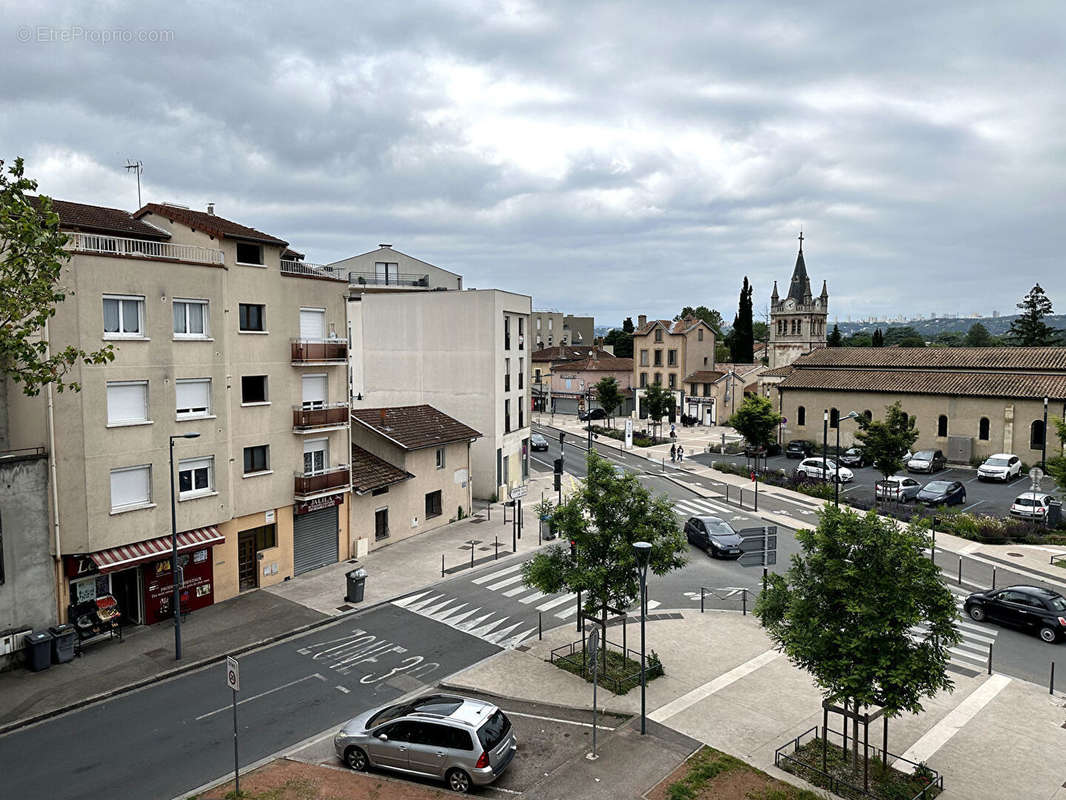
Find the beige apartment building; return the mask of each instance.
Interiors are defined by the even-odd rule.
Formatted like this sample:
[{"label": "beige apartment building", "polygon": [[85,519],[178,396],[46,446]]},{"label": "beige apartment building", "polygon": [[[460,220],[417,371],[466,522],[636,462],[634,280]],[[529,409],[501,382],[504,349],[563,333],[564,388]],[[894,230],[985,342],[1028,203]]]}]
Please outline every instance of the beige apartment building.
[{"label": "beige apartment building", "polygon": [[353,292],[372,291],[394,291],[435,289],[462,290],[462,276],[393,249],[392,245],[383,243],[375,250],[331,263],[323,268],[349,281]]},{"label": "beige apartment building", "polygon": [[51,521],[60,619],[77,619],[102,598],[114,598],[125,622],[151,623],[172,615],[170,584],[171,492],[169,458],[173,449],[177,528],[183,572],[183,608],[195,609],[349,556],[348,513],[340,513],[350,493],[346,319],[347,281],[282,267],[286,241],[213,214],[172,205],[150,203],[135,213],[75,203],[54,203],[73,254],[60,279],[70,291],[46,331],[54,347],[72,344],[89,351],[113,344],[115,361],[103,366],[76,366],[69,378],[82,383],[81,393],[44,391],[36,399],[23,396],[16,385],[7,387],[10,448],[46,446],[51,458]]},{"label": "beige apartment building", "polygon": [[716,340],[714,330],[702,320],[687,318],[676,321],[662,320],[648,321],[646,315],[640,315],[633,339],[633,386],[638,389],[657,383],[664,387],[677,391],[682,390],[685,377],[698,371],[715,369],[715,348]]},{"label": "beige apartment building", "polygon": [[594,335],[595,323],[593,316],[576,316],[559,312],[542,310],[532,312],[530,325],[534,349],[539,350],[558,346],[579,345],[590,346],[594,344],[595,334]]},{"label": "beige apartment building", "polygon": [[[1054,417],[1066,419],[1066,348],[888,348],[823,348],[797,359],[777,386],[779,412],[786,418],[782,433],[784,442],[799,438],[822,442],[825,411],[829,412],[829,436],[833,444],[839,423],[842,445],[849,446],[854,442],[855,423],[838,421],[852,411],[882,418],[885,408],[898,400],[906,413],[914,418],[920,434],[915,449],[941,449],[951,462],[966,463],[1000,452],[1013,453],[1029,464],[1039,463],[1045,442],[1044,401],[1047,397],[1049,422]],[[1048,457],[1058,454],[1054,434],[1048,443]]]}]

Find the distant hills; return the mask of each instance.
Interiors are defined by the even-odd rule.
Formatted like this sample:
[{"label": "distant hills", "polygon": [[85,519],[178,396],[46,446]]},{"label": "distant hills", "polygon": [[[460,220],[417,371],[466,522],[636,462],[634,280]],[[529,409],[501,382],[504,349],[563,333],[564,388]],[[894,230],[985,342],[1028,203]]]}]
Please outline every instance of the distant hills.
[{"label": "distant hills", "polygon": [[[946,332],[966,333],[973,324],[980,323],[994,336],[1006,334],[1017,315],[976,318],[944,318],[922,319],[888,323],[884,322],[876,323],[837,321],[838,328],[845,336],[860,332],[872,333],[877,327],[884,331],[890,328],[907,327],[915,328],[926,340],[932,340],[938,334]],[[1044,322],[1053,328],[1066,329],[1066,314],[1058,314],[1045,317]]]}]

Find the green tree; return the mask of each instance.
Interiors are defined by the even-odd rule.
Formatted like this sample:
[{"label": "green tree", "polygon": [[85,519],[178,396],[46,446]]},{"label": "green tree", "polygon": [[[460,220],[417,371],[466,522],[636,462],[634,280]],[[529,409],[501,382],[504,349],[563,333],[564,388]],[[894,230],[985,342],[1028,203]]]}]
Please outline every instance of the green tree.
[{"label": "green tree", "polygon": [[735,363],[749,364],[754,362],[753,315],[752,295],[753,289],[745,275],[741,289],[737,313],[735,317],[730,341],[731,351],[731,360]]},{"label": "green tree", "polygon": [[838,348],[843,346],[843,339],[842,334],[837,324],[835,324],[827,338],[827,347]]},{"label": "green tree", "polygon": [[615,356],[621,358],[633,358],[633,334],[622,329],[612,328],[604,338],[604,343],[613,346]]},{"label": "green tree", "polygon": [[654,423],[660,427],[660,435],[662,418],[668,414],[674,403],[673,393],[657,382],[644,389],[643,402],[647,408],[648,414]]},{"label": "green tree", "polygon": [[613,377],[605,377],[595,384],[595,388],[597,400],[607,416],[609,424],[611,419],[613,412],[621,406],[622,402],[622,397],[617,380]]},{"label": "green tree", "polygon": [[723,321],[721,314],[716,310],[702,305],[697,307],[686,306],[681,310],[680,314],[674,317],[675,321],[687,318],[693,318],[701,320],[710,326],[717,336],[721,336]]},{"label": "green tree", "polygon": [[60,393],[66,388],[80,392],[80,382],[66,380],[67,373],[80,362],[93,365],[106,364],[114,359],[113,346],[107,345],[96,352],[87,352],[72,345],[50,352],[51,343],[45,338],[47,322],[56,314],[57,304],[65,300],[68,292],[59,283],[63,266],[71,256],[64,246],[68,238],[60,229],[60,221],[48,197],[33,198],[27,194],[37,191],[37,182],[25,177],[23,160],[19,157],[4,171],[4,162],[0,159],[0,371],[20,385],[24,394],[35,397],[46,384],[53,384]]},{"label": "green tree", "polygon": [[965,335],[958,331],[941,331],[934,336],[933,345],[943,347],[960,347],[965,345]]},{"label": "green tree", "polygon": [[587,456],[587,476],[580,489],[554,510],[552,520],[558,535],[575,543],[575,555],[571,555],[569,544],[551,546],[523,564],[522,576],[525,583],[547,594],[583,592],[583,611],[592,616],[600,616],[604,636],[609,607],[627,609],[639,598],[639,581],[633,543],[644,540],[652,545],[649,566],[650,573],[662,576],[685,565],[687,544],[669,500],[664,494],[654,498],[631,472],[620,477],[609,462],[592,451]]},{"label": "green tree", "polygon": [[632,335],[635,331],[635,327],[632,318],[627,316],[623,322],[622,327],[623,332],[627,333]]},{"label": "green tree", "polygon": [[874,340],[872,335],[868,333],[860,331],[855,333],[850,336],[842,338],[842,346],[849,347],[870,347],[874,346]]},{"label": "green tree", "polygon": [[753,393],[747,397],[729,418],[728,425],[743,435],[749,446],[756,450],[764,450],[775,440],[782,416],[775,412],[769,399]]},{"label": "green tree", "polygon": [[[923,701],[954,685],[947,672],[951,648],[960,643],[954,597],[941,582],[938,567],[924,554],[931,538],[919,524],[902,528],[872,511],[861,517],[849,509],[824,507],[816,530],[800,530],[795,534],[802,552],[793,556],[786,576],[771,573],[755,607],[755,614],[792,663],[812,674],[827,701],[848,703],[857,710],[861,706],[881,706],[888,717],[923,711]],[[918,638],[911,633],[917,625],[926,631]]]},{"label": "green tree", "polygon": [[900,326],[898,327],[889,327],[884,335],[884,341],[885,345],[896,345],[902,347],[925,347],[925,338],[912,326]]},{"label": "green tree", "polygon": [[716,341],[715,352],[715,360],[716,364],[722,364],[729,363],[731,358],[731,351],[729,346],[724,340]]},{"label": "green tree", "polygon": [[987,328],[982,324],[978,322],[971,325],[965,336],[964,342],[965,346],[972,347],[988,347],[993,345],[993,339]]},{"label": "green tree", "polygon": [[871,343],[871,347],[884,347],[884,336],[882,331],[880,328],[876,328],[872,336]]},{"label": "green tree", "polygon": [[769,328],[767,323],[762,321],[754,321],[752,326],[753,342],[767,342],[769,338]]},{"label": "green tree", "polygon": [[1036,284],[1016,307],[1022,312],[1011,323],[1008,336],[1014,345],[1026,347],[1054,345],[1058,340],[1060,332],[1050,327],[1042,320],[1053,313],[1052,304],[1040,285]]},{"label": "green tree", "polygon": [[915,426],[915,417],[909,417],[902,409],[898,401],[886,408],[885,420],[873,420],[861,415],[856,419],[859,427],[854,436],[860,444],[867,460],[883,475],[886,480],[902,468],[905,455],[918,438],[919,432]]}]

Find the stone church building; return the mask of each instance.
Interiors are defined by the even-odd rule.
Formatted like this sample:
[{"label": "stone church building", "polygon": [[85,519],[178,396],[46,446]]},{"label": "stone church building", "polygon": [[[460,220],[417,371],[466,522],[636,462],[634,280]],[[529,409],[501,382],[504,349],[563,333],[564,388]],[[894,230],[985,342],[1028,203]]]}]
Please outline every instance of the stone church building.
[{"label": "stone church building", "polygon": [[826,346],[826,330],[828,299],[827,285],[824,280],[819,297],[813,297],[809,277],[806,270],[803,251],[803,233],[799,237],[799,250],[787,294],[782,300],[775,280],[771,300],[768,358],[768,368],[773,369],[787,366],[803,355]]}]

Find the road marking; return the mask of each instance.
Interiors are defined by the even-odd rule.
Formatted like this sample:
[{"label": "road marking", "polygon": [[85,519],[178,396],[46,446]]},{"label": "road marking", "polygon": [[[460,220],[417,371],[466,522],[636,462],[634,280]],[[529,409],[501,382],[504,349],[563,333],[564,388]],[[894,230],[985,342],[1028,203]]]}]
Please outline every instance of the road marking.
[{"label": "road marking", "polygon": [[521,569],[523,565],[520,563],[506,568],[488,575],[477,578],[471,582],[477,585],[482,585],[491,581],[513,573]]},{"label": "road marking", "polygon": [[1011,682],[1010,678],[997,674],[989,678],[919,739],[894,763],[894,767],[903,771],[911,771],[914,766],[906,761],[917,763],[926,762],[932,756],[970,721]]},{"label": "road marking", "polygon": [[393,601],[393,604],[403,608],[406,608],[410,603],[414,602],[420,598],[422,598],[429,594],[428,590],[420,593],[401,598]]},{"label": "road marking", "polygon": [[519,602],[523,604],[530,604],[539,600],[549,595],[539,591],[536,591],[526,597],[520,598]]},{"label": "road marking", "polygon": [[962,512],[965,512],[985,502],[985,500],[980,500],[962,509]]},{"label": "road marking", "polygon": [[503,592],[503,596],[508,597],[513,597],[528,591],[530,587],[523,584],[517,588],[509,590],[510,591]]},{"label": "road marking", "polygon": [[858,488],[861,488],[865,485],[859,484],[854,484],[845,489],[841,490],[840,494],[846,494],[846,493]]},{"label": "road marking", "polygon": [[576,593],[571,593],[563,595],[536,607],[536,610],[541,611],[547,611],[558,606],[571,601],[576,600]]},{"label": "road marking", "polygon": [[553,470],[554,470],[554,464],[549,464],[534,456],[530,456],[531,460],[535,461]]},{"label": "road marking", "polygon": [[718,692],[783,655],[778,650],[768,650],[710,681],[686,693],[649,714],[648,718],[656,722],[662,723],[686,710],[697,703]]},{"label": "road marking", "polygon": [[658,601],[652,600],[647,600],[647,608],[649,612],[660,606],[662,604]]},{"label": "road marking", "polygon": [[351,692],[348,688],[341,685],[337,685],[335,688],[339,691],[345,694],[349,694]]},{"label": "road marking", "polygon": [[[323,681],[327,680],[322,675],[315,673],[292,681],[261,693],[254,695],[239,701],[237,704],[239,706],[252,701],[285,689],[310,679],[315,678]],[[231,709],[233,704],[231,704],[198,716],[194,720],[199,721],[208,718],[214,715]]]},{"label": "road marking", "polygon": [[503,587],[522,580],[522,574],[517,574],[505,578],[486,587],[491,591],[495,591]]},{"label": "road marking", "polygon": [[[590,728],[594,726],[590,723],[575,721],[514,711],[510,710],[504,710],[507,715],[544,721]],[[608,727],[599,724],[596,726],[599,730],[612,731],[617,729],[613,727]]]}]

